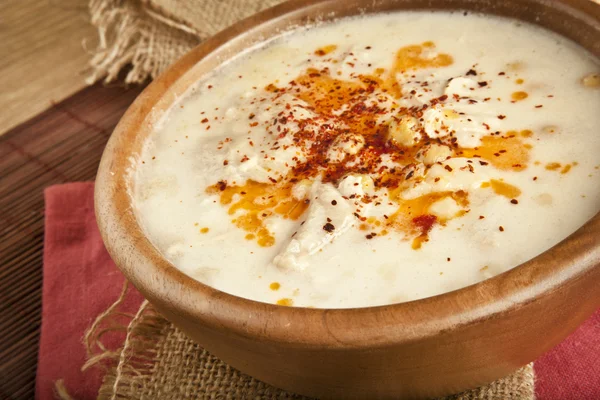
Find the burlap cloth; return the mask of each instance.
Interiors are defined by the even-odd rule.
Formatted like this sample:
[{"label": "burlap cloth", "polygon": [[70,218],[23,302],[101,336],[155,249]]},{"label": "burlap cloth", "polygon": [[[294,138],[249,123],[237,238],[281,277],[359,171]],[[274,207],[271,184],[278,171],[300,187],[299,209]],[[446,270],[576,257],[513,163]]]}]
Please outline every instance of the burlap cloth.
[{"label": "burlap cloth", "polygon": [[[128,315],[119,310],[126,297],[128,289],[126,285],[120,298],[97,319],[85,335],[84,342],[88,350],[89,360],[82,368],[98,367],[105,368],[106,372],[97,399],[257,399],[299,400],[308,398],[278,389],[242,373],[224,363],[194,342],[162,316],[156,312],[148,301],[144,301],[135,315]],[[479,400],[534,399],[534,373],[532,363],[509,376],[482,387],[445,398],[449,400]],[[103,336],[116,330],[126,330],[126,336],[121,348],[111,349],[103,344]],[[72,399],[59,381],[56,389],[61,399]]]},{"label": "burlap cloth", "polygon": [[89,78],[90,83],[103,79],[107,82],[117,79],[120,71],[127,67],[132,66],[125,78],[126,83],[140,83],[156,77],[172,63],[204,39],[216,33],[237,21],[283,1],[281,0],[90,0],[91,23],[99,30],[99,44],[91,61],[93,73]]},{"label": "burlap cloth", "polygon": [[[97,320],[86,335],[85,341],[89,351],[90,361],[83,367],[104,366],[106,373],[98,399],[307,399],[305,397],[285,392],[252,378],[230,367],[192,341],[155,311],[148,302],[144,302],[137,313],[128,323],[126,328],[127,336],[122,347],[118,349],[108,349],[102,345],[102,335],[123,323],[119,307],[122,297]],[[91,82],[103,79],[108,82],[117,79],[120,71],[127,67],[126,83],[140,83],[157,76],[173,62],[204,39],[240,19],[280,2],[281,0],[90,0],[91,21],[98,29],[100,40],[91,64],[94,72],[90,78]],[[509,376],[483,387],[450,397],[457,400],[486,399],[534,399],[534,374],[532,365],[528,365]],[[60,397],[69,398],[60,383],[56,386]]]}]

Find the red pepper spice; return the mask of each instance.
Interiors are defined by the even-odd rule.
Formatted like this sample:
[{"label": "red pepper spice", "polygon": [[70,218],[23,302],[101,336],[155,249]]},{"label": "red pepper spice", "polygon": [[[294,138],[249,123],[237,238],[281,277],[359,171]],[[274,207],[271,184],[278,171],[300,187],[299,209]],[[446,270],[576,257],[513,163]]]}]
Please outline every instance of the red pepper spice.
[{"label": "red pepper spice", "polygon": [[415,226],[419,228],[422,234],[426,234],[430,231],[437,220],[437,216],[430,214],[425,214],[427,215],[423,215],[413,218],[412,222]]},{"label": "red pepper spice", "polygon": [[335,229],[334,225],[329,222],[327,222],[323,227],[324,230],[329,233],[333,232]]}]

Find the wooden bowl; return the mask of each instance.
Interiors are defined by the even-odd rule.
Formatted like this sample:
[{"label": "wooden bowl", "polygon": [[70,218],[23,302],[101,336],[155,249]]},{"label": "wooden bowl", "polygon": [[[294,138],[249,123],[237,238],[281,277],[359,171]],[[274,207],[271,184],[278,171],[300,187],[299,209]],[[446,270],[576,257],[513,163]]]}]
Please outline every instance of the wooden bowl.
[{"label": "wooden bowl", "polygon": [[130,192],[131,159],[139,154],[142,144],[157,120],[179,95],[203,75],[248,46],[294,25],[310,23],[318,16],[328,19],[355,14],[407,9],[463,9],[512,17],[544,26],[577,42],[600,58],[600,5],[586,0],[351,0],[345,1],[311,0],[288,2],[242,21],[198,46],[147,87],[128,110],[116,128],[104,152],[97,177],[95,199],[97,218],[106,247],[123,273],[161,313],[209,351],[237,369],[280,388],[307,395],[338,398],[420,398],[446,395],[491,382],[530,362],[565,338],[600,305],[600,214],[562,242],[535,258],[509,271],[469,287],[421,300],[385,306],[354,309],[316,309],[284,307],[247,300],[213,289],[183,274],[165,259],[143,234],[134,214]]}]

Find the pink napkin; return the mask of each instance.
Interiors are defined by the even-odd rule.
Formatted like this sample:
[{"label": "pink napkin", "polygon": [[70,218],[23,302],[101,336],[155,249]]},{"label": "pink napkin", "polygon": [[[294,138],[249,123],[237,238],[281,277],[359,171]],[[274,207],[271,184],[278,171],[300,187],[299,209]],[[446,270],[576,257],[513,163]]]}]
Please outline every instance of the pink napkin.
[{"label": "pink napkin", "polygon": [[[84,373],[79,370],[86,360],[86,352],[82,342],[82,336],[95,318],[119,297],[124,280],[105,250],[96,225],[93,207],[93,183],[72,183],[50,187],[45,191],[46,209],[46,225],[44,255],[43,314],[37,377],[36,397],[41,400],[54,399],[54,381],[64,379],[66,389],[74,398],[82,400],[95,399],[101,382],[101,372],[94,370]],[[600,399],[600,309],[563,342],[535,362],[536,380],[536,395],[539,400],[587,400]],[[134,290],[124,304],[130,312],[135,312],[142,301],[142,296]],[[123,340],[123,335],[115,335],[111,338],[115,346]]]}]

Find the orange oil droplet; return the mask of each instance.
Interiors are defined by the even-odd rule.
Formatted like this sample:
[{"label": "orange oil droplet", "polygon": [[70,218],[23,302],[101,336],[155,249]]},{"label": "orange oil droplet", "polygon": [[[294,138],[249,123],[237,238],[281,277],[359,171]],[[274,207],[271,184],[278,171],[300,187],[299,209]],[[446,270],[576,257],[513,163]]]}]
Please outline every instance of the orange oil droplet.
[{"label": "orange oil droplet", "polygon": [[275,244],[275,238],[265,226],[265,220],[273,215],[279,215],[287,219],[297,220],[304,212],[308,206],[306,199],[297,200],[293,197],[291,192],[292,184],[286,184],[260,183],[249,179],[243,186],[228,186],[224,182],[208,187],[207,192],[211,194],[219,194],[220,204],[229,205],[228,214],[237,216],[232,222],[238,227],[249,233],[245,236],[247,240],[257,239],[257,243],[263,247],[269,247]]},{"label": "orange oil droplet", "polygon": [[565,165],[561,171],[561,174],[566,174],[571,170],[572,166],[571,164],[566,164],[568,165]]},{"label": "orange oil droplet", "polygon": [[507,136],[489,136],[482,138],[481,145],[475,148],[465,148],[457,154],[467,157],[483,158],[498,169],[520,171],[525,169],[530,158],[528,149],[520,138],[516,136],[516,133],[507,132]]},{"label": "orange oil droplet", "polygon": [[276,304],[278,305],[290,307],[293,306],[293,300],[289,298],[284,298],[277,300]]},{"label": "orange oil droplet", "polygon": [[528,93],[523,91],[516,91],[518,92],[513,92],[511,95],[512,100],[515,101],[520,101],[525,99],[528,97]]},{"label": "orange oil droplet", "polygon": [[337,49],[337,45],[331,44],[322,47],[316,50],[315,50],[314,54],[318,56],[324,56],[336,50]]},{"label": "orange oil droplet", "polygon": [[545,167],[546,170],[548,170],[552,171],[557,170],[560,168],[561,168],[561,164],[556,162],[550,162],[552,163],[548,163]]},{"label": "orange oil droplet", "polygon": [[415,237],[412,242],[411,246],[413,250],[417,250],[421,248],[423,243],[429,241],[428,235],[422,235]]},{"label": "orange oil droplet", "polygon": [[515,186],[499,180],[491,179],[487,186],[481,185],[481,187],[491,187],[496,194],[503,196],[509,199],[514,199],[521,195],[521,190]]}]

